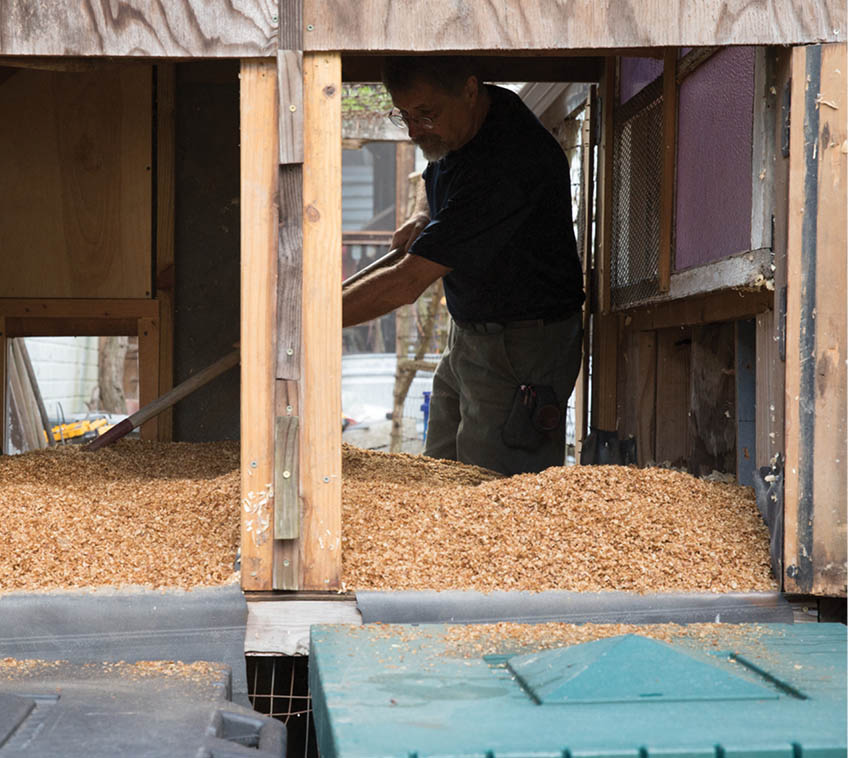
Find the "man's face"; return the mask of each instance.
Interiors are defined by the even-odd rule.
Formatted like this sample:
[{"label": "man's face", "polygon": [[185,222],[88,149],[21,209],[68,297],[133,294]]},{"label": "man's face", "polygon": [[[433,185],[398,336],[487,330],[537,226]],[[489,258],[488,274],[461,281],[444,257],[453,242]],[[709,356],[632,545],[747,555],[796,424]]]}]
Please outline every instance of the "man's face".
[{"label": "man's face", "polygon": [[[393,103],[405,118],[410,139],[421,148],[427,161],[436,161],[465,144],[475,134],[474,106],[477,100],[477,77],[470,77],[460,94],[455,95],[425,81],[417,82],[407,90],[391,92]],[[431,119],[433,128],[425,128],[420,119]]]}]

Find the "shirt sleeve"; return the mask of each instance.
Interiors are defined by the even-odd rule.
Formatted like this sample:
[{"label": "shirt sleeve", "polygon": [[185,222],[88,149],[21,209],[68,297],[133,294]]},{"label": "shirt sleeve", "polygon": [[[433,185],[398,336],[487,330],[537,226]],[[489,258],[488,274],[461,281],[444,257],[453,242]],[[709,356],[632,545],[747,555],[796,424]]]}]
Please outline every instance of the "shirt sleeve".
[{"label": "shirt sleeve", "polygon": [[467,171],[461,176],[453,177],[453,183],[459,187],[435,213],[409,251],[454,270],[477,270],[496,263],[498,254],[512,239],[532,212],[532,197],[513,179],[501,174],[490,172]]}]

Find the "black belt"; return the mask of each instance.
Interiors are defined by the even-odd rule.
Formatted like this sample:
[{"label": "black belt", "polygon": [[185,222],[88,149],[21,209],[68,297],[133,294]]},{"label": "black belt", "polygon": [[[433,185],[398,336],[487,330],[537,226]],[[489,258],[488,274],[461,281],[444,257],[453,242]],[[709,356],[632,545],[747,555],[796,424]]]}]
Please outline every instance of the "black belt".
[{"label": "black belt", "polygon": [[535,328],[540,328],[550,324],[561,322],[569,319],[579,311],[573,311],[566,314],[547,318],[519,320],[500,322],[473,322],[453,321],[461,329],[483,334],[490,334],[499,333],[505,330]]}]

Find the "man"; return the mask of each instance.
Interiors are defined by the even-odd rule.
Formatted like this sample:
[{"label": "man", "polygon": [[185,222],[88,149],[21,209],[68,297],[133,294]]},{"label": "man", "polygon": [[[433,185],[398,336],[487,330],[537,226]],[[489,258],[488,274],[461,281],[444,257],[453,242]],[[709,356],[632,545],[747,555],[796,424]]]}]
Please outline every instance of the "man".
[{"label": "man", "polygon": [[343,322],[346,327],[369,320],[415,300],[434,281],[443,277],[451,324],[448,343],[434,377],[425,455],[478,465],[510,475],[564,464],[565,453],[564,410],[579,370],[582,342],[580,307],[583,301],[582,275],[572,228],[569,164],[558,144],[513,92],[481,83],[471,59],[451,57],[400,57],[385,59],[383,79],[395,106],[389,118],[407,126],[410,139],[421,148],[429,163],[424,175],[429,212],[416,214],[395,232],[391,244],[405,253],[397,262],[381,268],[343,289]]}]

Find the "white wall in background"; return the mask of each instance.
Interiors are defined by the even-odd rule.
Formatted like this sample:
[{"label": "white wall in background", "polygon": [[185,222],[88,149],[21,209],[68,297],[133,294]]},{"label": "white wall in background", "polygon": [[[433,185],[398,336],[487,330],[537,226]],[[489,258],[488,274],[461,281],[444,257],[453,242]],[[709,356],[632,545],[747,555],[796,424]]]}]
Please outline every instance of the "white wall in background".
[{"label": "white wall in background", "polygon": [[38,337],[25,340],[49,418],[56,420],[61,416],[58,407],[60,402],[66,418],[73,414],[87,412],[86,402],[90,402],[98,382],[98,337]]}]

